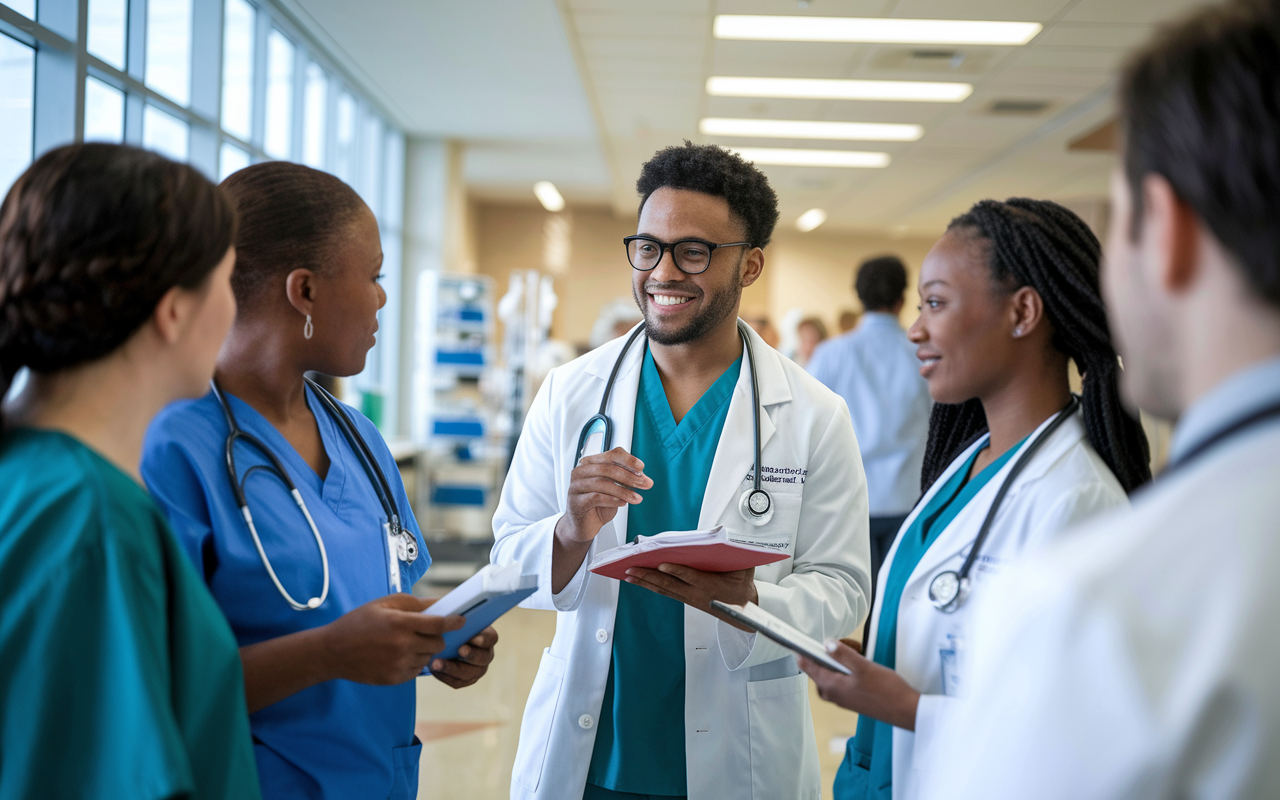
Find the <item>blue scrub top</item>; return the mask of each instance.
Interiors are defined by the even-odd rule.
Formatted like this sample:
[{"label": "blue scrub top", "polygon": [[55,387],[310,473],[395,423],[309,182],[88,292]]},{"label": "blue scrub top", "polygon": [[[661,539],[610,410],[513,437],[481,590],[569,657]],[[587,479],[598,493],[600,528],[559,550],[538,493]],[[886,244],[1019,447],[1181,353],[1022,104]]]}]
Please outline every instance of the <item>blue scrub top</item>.
[{"label": "blue scrub top", "polygon": [[[651,796],[686,796],[685,708],[684,604],[627,582],[620,583],[611,662],[587,783],[609,790]],[[677,425],[651,353],[646,349],[638,391],[632,449],[655,486],[639,493],[643,501],[629,509],[626,541],[667,531],[696,529],[710,471],[741,366],[741,357],[711,386]]]},{"label": "blue scrub top", "polygon": [[[948,480],[921,511],[907,530],[900,533],[898,545],[883,592],[873,661],[892,669],[896,668],[896,645],[899,606],[903,590],[919,562],[941,533],[1022,446],[1019,441],[970,480],[967,479],[974,461],[987,445],[978,448]],[[892,800],[892,759],[893,725],[862,715],[858,720],[856,735],[847,741],[845,757],[837,773],[833,788],[834,800]]]},{"label": "blue scrub top", "polygon": [[[142,476],[227,618],[240,647],[324,625],[362,605],[390,593],[389,552],[383,525],[386,516],[359,458],[319,399],[307,388],[307,401],[315,417],[331,465],[323,481],[278,431],[252,407],[233,395],[226,395],[240,428],[263,442],[282,463],[304,499],[326,546],[330,568],[330,590],[325,603],[315,610],[294,611],[271,582],[235,501],[225,466],[224,445],[229,429],[220,406],[211,392],[200,399],[172,404],[156,418],[145,437]],[[413,680],[396,686],[374,686],[335,680],[313,686],[252,714],[250,720],[263,795],[272,798],[415,798],[420,746],[414,734],[416,692]],[[300,603],[320,595],[323,575],[319,550],[303,515],[280,479],[259,469],[245,479],[245,491],[263,546],[282,584]],[[419,539],[420,557],[411,565],[402,564],[402,585],[407,591],[431,563],[393,458],[373,423],[348,406],[346,410],[390,482],[403,525]],[[238,442],[235,452],[240,475],[268,461],[252,447]]]}]

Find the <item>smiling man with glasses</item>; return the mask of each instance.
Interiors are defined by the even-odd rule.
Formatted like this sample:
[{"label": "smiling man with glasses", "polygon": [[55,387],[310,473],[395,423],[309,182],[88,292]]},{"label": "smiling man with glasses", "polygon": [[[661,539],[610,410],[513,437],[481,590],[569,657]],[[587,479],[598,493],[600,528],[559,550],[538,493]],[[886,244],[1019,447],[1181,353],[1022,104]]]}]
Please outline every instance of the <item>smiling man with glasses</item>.
[{"label": "smiling man with glasses", "polygon": [[[642,169],[637,234],[623,239],[644,326],[550,373],[531,406],[494,521],[494,563],[517,562],[540,579],[529,605],[559,611],[556,637],[543,657],[526,708],[512,782],[512,798],[805,798],[818,796],[820,779],[806,684],[790,652],[715,615],[709,603],[756,604],[817,639],[832,639],[852,632],[867,611],[870,592],[866,485],[848,411],[839,398],[771,348],[738,319],[742,290],[759,280],[778,213],[776,195],[756,167],[720,147],[688,144],[659,151]],[[754,570],[714,573],[667,563],[657,570],[633,569],[622,582],[588,572],[594,556],[643,535],[723,526],[732,540],[771,548],[789,557]],[[610,433],[593,436],[597,422]]]}]

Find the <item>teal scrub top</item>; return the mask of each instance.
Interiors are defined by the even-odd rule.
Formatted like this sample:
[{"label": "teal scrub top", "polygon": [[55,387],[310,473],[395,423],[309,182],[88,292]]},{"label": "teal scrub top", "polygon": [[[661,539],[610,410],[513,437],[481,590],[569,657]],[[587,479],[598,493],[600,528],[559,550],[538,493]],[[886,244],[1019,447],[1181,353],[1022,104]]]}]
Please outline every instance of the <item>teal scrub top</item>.
[{"label": "teal scrub top", "polygon": [[[896,643],[900,600],[906,584],[921,559],[941,533],[1022,446],[1019,441],[970,480],[966,480],[974,461],[988,445],[978,448],[935,494],[906,531],[899,534],[899,541],[884,588],[873,661],[892,669],[896,667]],[[858,720],[856,735],[847,742],[845,757],[837,773],[833,789],[834,800],[892,800],[892,763],[893,725],[862,715]]]},{"label": "teal scrub top", "polygon": [[57,432],[15,428],[0,437],[0,615],[0,797],[85,798],[260,798],[237,646],[226,621],[173,536],[158,508],[139,484],[75,438]]},{"label": "teal scrub top", "polygon": [[[685,796],[687,792],[684,709],[685,705],[684,604],[624,581],[619,587],[611,662],[587,783],[618,792],[662,796]],[[651,489],[638,492],[644,499],[628,510],[627,541],[669,530],[696,530],[709,475],[741,366],[741,357],[727,369],[677,424],[671,411],[660,376],[650,352],[646,349],[638,391],[632,449],[654,484]]]}]

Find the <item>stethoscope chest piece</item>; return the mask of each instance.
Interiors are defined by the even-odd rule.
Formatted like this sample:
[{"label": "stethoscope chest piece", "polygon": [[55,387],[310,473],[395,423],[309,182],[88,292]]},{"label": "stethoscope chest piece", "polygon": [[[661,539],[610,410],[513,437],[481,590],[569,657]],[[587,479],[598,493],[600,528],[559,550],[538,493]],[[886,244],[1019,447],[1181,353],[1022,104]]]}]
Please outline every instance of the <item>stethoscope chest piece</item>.
[{"label": "stethoscope chest piece", "polygon": [[928,590],[928,595],[931,602],[937,609],[945,613],[954,613],[963,603],[968,594],[969,584],[969,579],[961,577],[954,569],[937,574],[930,583]]},{"label": "stethoscope chest piece", "polygon": [[419,550],[415,538],[406,531],[402,530],[397,538],[397,555],[399,560],[407,564],[412,564],[418,558]]},{"label": "stethoscope chest piece", "polygon": [[753,488],[744,491],[740,498],[739,509],[745,520],[756,526],[763,526],[771,520],[774,510],[769,494],[762,489]]}]

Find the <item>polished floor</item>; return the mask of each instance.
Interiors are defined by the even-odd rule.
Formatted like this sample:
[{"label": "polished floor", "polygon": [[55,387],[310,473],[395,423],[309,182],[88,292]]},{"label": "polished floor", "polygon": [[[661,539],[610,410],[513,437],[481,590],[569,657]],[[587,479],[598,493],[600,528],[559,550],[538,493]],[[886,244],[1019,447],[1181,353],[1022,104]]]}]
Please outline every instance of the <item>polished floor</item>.
[{"label": "polished floor", "polygon": [[[419,800],[507,800],[524,701],[532,684],[542,651],[551,641],[555,626],[555,614],[518,608],[497,622],[500,639],[494,664],[484,679],[468,689],[455,691],[430,678],[418,679],[418,734],[423,742]],[[823,774],[824,798],[831,798],[831,782],[843,755],[845,739],[854,732],[857,716],[820,701],[810,684],[815,730]]]}]

